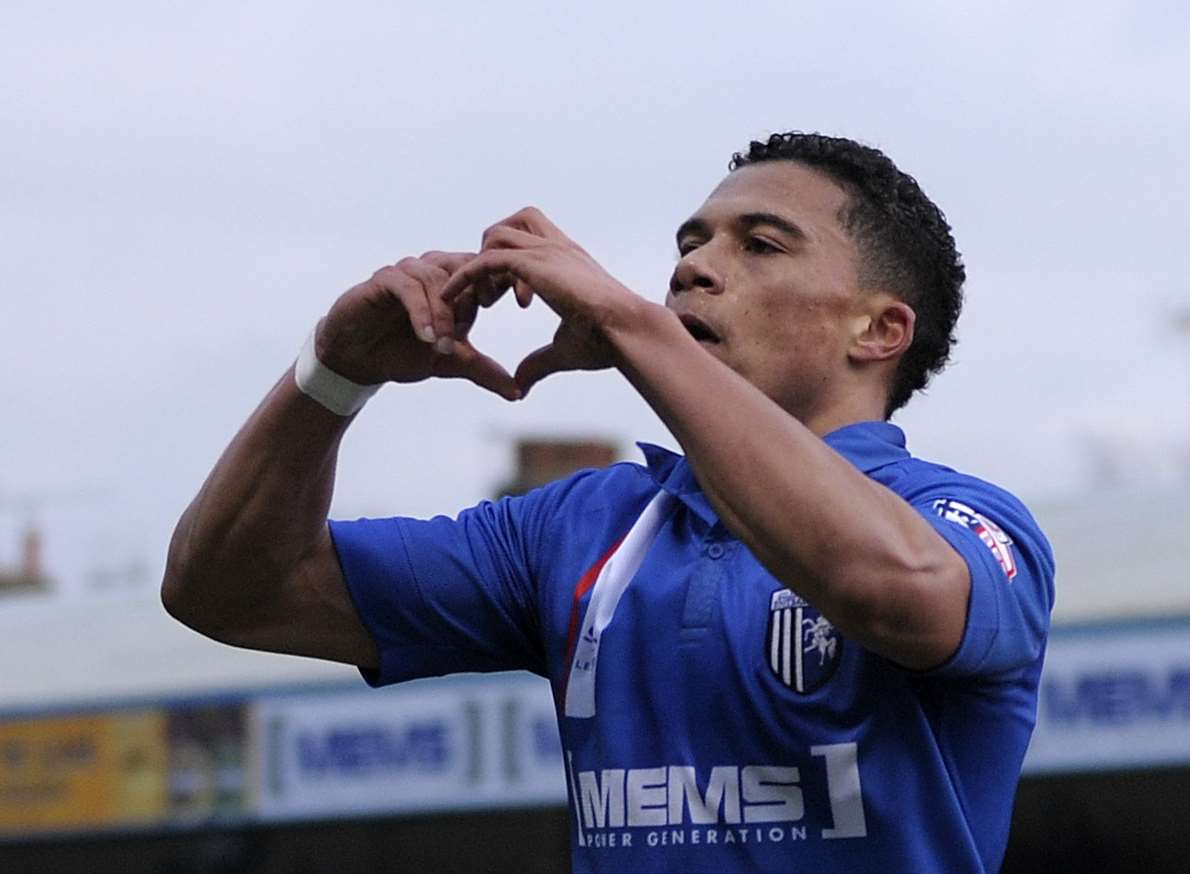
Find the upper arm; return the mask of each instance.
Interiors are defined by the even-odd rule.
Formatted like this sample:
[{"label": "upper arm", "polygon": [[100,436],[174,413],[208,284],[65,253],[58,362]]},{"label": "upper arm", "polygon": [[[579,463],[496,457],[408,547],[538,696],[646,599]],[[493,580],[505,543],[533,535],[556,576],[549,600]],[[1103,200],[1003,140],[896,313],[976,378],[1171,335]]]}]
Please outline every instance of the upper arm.
[{"label": "upper arm", "polygon": [[479,504],[453,519],[442,516],[427,520],[403,518],[369,519],[331,523],[331,533],[349,594],[378,651],[377,670],[364,675],[374,685],[454,672],[523,669],[544,672],[544,656],[530,556],[535,553],[533,530],[542,496],[535,494]]},{"label": "upper arm", "polygon": [[[180,621],[213,638],[232,645],[268,651],[327,659],[367,668],[375,667],[379,662],[378,651],[350,596],[329,531],[325,525],[307,551],[297,563],[287,579],[261,581],[259,586],[248,580],[240,586],[245,598],[236,604],[213,605],[201,614],[191,614],[163,589],[166,607]],[[250,596],[253,590],[261,593],[256,597]]]}]

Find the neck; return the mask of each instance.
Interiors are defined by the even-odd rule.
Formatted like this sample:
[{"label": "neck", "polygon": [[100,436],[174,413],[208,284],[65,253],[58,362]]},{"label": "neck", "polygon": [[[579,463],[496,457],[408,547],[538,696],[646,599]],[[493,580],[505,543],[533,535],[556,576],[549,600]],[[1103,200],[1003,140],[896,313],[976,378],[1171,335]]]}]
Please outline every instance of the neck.
[{"label": "neck", "polygon": [[876,392],[861,386],[849,386],[846,390],[832,393],[830,397],[823,398],[807,410],[786,409],[810,431],[820,437],[847,425],[865,421],[883,421],[885,399],[883,390]]}]

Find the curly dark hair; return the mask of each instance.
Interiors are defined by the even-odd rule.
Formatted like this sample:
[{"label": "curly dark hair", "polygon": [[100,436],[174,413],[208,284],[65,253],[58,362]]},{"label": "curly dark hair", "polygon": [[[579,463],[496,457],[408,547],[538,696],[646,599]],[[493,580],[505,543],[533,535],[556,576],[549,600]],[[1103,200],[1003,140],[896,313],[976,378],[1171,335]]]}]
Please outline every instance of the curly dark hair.
[{"label": "curly dark hair", "polygon": [[878,286],[896,295],[916,312],[915,336],[898,364],[885,409],[886,420],[945,366],[955,340],[954,331],[961,307],[965,269],[943,212],[926,196],[914,178],[899,170],[883,152],[848,139],[798,131],[772,134],[766,142],[752,141],[746,153],[736,152],[729,163],[730,172],[754,163],[772,160],[792,160],[822,172],[850,195],[839,221],[856,244],[860,257],[860,283],[866,287]]}]

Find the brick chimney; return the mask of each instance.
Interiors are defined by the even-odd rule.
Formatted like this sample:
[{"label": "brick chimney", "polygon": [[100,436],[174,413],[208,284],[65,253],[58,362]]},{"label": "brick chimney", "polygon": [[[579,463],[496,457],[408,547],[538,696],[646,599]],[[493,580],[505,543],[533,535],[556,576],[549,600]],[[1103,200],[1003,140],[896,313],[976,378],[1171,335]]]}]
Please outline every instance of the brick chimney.
[{"label": "brick chimney", "polygon": [[37,527],[31,524],[25,531],[21,540],[21,550],[19,566],[14,567],[10,566],[6,567],[0,566],[0,594],[7,592],[48,591],[51,582],[45,575],[43,563],[43,544],[41,532]]},{"label": "brick chimney", "polygon": [[31,525],[24,534],[22,541],[20,573],[25,579],[31,582],[41,581],[43,577],[42,550],[43,545],[40,530]]},{"label": "brick chimney", "polygon": [[536,438],[522,438],[516,444],[517,468],[513,480],[497,490],[497,497],[505,495],[518,495],[566,476],[580,469],[606,467],[616,460],[619,448],[612,442],[592,438],[571,440]]}]

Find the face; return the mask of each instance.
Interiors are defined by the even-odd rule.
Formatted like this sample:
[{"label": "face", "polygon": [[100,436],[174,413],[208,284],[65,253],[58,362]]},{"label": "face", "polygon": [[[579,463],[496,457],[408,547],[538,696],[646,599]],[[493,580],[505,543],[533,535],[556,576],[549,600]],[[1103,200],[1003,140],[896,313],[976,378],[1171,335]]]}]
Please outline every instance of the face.
[{"label": "face", "polygon": [[705,348],[802,421],[806,422],[839,391],[848,367],[848,348],[861,300],[857,248],[838,220],[848,198],[842,189],[821,173],[790,160],[775,160],[742,167],[726,177],[676,235],[680,259],[672,277],[666,302]]}]

